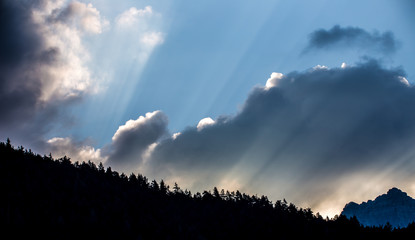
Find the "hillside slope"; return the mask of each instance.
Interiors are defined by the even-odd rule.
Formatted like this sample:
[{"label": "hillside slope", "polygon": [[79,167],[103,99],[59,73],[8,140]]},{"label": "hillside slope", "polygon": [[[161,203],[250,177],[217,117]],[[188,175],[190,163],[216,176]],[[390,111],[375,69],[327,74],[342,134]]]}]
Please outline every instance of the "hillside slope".
[{"label": "hillside slope", "polygon": [[192,194],[176,185],[171,189],[162,182],[149,181],[145,176],[132,174],[127,177],[101,165],[97,166],[91,162],[72,164],[68,158],[54,159],[50,156],[40,156],[22,148],[14,149],[9,143],[0,143],[0,225],[3,234],[12,234],[15,239],[40,237],[44,239],[72,239],[76,238],[105,239],[119,239],[123,238],[136,239],[258,239],[270,238],[279,239],[297,239],[307,237],[329,239],[368,239],[395,236],[400,236],[406,232],[393,232],[388,228],[362,228],[355,218],[349,219],[343,216],[330,220],[314,215],[310,209],[300,209],[283,201],[272,203],[264,196],[250,196],[244,193],[213,190]]}]

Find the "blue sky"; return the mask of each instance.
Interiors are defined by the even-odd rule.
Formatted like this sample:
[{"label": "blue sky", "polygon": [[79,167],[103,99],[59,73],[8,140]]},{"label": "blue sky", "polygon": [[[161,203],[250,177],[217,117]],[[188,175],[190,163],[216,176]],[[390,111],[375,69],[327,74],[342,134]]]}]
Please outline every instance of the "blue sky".
[{"label": "blue sky", "polygon": [[69,0],[54,1],[39,0],[32,3],[21,1],[6,1],[2,3],[0,71],[0,100],[4,118],[0,120],[0,138],[10,137],[13,143],[56,156],[68,155],[75,160],[92,160],[125,172],[142,172],[150,178],[164,179],[169,183],[177,183],[196,192],[215,186],[269,195],[271,200],[286,198],[298,205],[315,209],[331,216],[339,212],[346,202],[368,200],[394,186],[415,195],[413,153],[411,144],[415,135],[414,112],[415,53],[414,2],[409,0],[344,1],[201,1],[162,0],[154,1]]},{"label": "blue sky", "polygon": [[[236,113],[254,85],[263,85],[270,74],[275,71],[284,73],[306,70],[319,64],[331,67],[340,66],[342,62],[352,64],[367,56],[381,59],[388,66],[403,67],[407,73],[409,81],[415,77],[411,69],[415,48],[411,42],[415,38],[408,12],[404,1],[265,1],[244,3],[231,1],[223,2],[208,1],[204,2],[172,1],[122,1],[115,6],[109,1],[96,1],[92,4],[110,21],[116,19],[119,14],[132,7],[143,9],[147,6],[152,6],[153,11],[160,15],[157,19],[150,19],[150,25],[165,35],[163,43],[155,47],[148,60],[141,64],[123,51],[131,47],[139,53],[140,49],[133,47],[138,41],[133,34],[129,35],[114,34],[114,22],[107,31],[87,42],[92,54],[91,68],[99,75],[110,71],[113,75],[106,82],[107,90],[92,96],[84,103],[75,107],[78,127],[69,130],[80,137],[92,137],[99,147],[108,143],[115,130],[125,121],[154,110],[163,110],[169,117],[169,129],[173,132],[177,132],[188,126],[194,126],[202,118]],[[366,52],[359,49],[348,49],[306,54],[301,54],[307,43],[309,34],[319,28],[328,29],[335,25],[360,27],[368,31],[392,31],[401,44],[396,53],[386,56],[373,52]],[[111,105],[115,100],[121,103]]]}]

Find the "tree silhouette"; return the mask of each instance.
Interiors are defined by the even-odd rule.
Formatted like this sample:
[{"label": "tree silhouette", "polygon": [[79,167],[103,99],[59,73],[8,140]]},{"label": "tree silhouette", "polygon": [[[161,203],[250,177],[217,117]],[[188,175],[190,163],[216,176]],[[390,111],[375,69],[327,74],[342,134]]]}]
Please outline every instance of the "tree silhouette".
[{"label": "tree silhouette", "polygon": [[96,239],[226,239],[263,239],[267,238],[288,239],[318,238],[323,239],[407,239],[415,235],[415,223],[409,224],[407,228],[394,229],[389,225],[373,227],[363,227],[356,218],[349,219],[342,215],[326,220],[318,213],[314,215],[310,208],[302,209],[284,200],[277,200],[274,205],[266,196],[248,195],[239,191],[231,192],[214,188],[212,192],[207,190],[193,195],[188,190],[182,191],[176,182],[171,193],[164,180],[150,182],[144,175],[131,173],[128,178],[124,172],[120,174],[109,167],[105,169],[102,164],[95,165],[92,161],[72,163],[68,156],[54,160],[51,156],[41,156],[21,147],[14,149],[9,140],[0,143],[0,227],[4,236],[12,236],[17,239],[26,238],[59,239],[89,238]]},{"label": "tree silhouette", "polygon": [[167,194],[169,190],[169,186],[165,184],[164,180],[161,180],[160,183],[160,192],[164,194]]},{"label": "tree silhouette", "polygon": [[217,187],[214,187],[213,190],[213,196],[218,199],[220,199],[221,198],[218,190]]}]

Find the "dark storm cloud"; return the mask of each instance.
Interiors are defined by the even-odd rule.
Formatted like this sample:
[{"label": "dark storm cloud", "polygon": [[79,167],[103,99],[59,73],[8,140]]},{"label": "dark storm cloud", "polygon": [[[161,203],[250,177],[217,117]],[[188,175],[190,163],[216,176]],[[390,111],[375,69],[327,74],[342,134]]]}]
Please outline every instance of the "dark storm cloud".
[{"label": "dark storm cloud", "polygon": [[[37,108],[36,103],[41,94],[41,80],[35,77],[30,76],[29,70],[34,63],[48,61],[46,57],[47,54],[39,52],[39,49],[43,49],[43,40],[36,30],[37,28],[31,20],[30,6],[12,1],[1,1],[0,4],[0,91],[0,110],[2,113],[2,118],[0,118],[0,127],[2,128],[17,121],[26,119],[32,117]],[[53,52],[49,56],[53,59]]]},{"label": "dark storm cloud", "polygon": [[[77,17],[76,13],[83,18],[88,17],[83,23],[95,22],[94,29],[90,30],[96,32],[100,29],[99,12],[91,6],[76,2],[67,6],[63,3],[43,0],[33,1],[15,1],[8,0],[0,2],[0,109],[1,113],[0,124],[0,138],[9,137],[20,144],[31,145],[40,140],[46,132],[50,131],[52,124],[60,115],[64,107],[80,99],[84,93],[88,91],[90,84],[90,75],[87,68],[83,66],[84,62],[83,57],[85,51],[80,42],[81,31],[77,31],[78,26],[70,23],[70,19]],[[50,7],[54,6],[53,12],[67,12],[69,7],[75,4],[80,11],[71,11],[59,22],[46,21],[52,15]],[[58,121],[65,124],[71,122],[70,117],[66,116]]]},{"label": "dark storm cloud", "polygon": [[395,52],[398,46],[398,44],[392,32],[387,31],[382,33],[375,31],[371,33],[363,29],[356,27],[342,27],[338,25],[334,25],[330,30],[320,29],[315,31],[310,34],[309,43],[308,47],[305,50],[305,52],[315,49],[332,49],[338,47],[345,48],[356,48],[380,52],[385,54],[389,54]]},{"label": "dark storm cloud", "polygon": [[222,184],[236,178],[246,189],[270,194],[269,183],[292,199],[294,192],[284,192],[284,188],[295,189],[303,194],[301,199],[318,187],[324,188],[338,178],[357,171],[387,168],[403,162],[401,156],[412,152],[412,144],[415,139],[415,90],[405,82],[404,73],[398,69],[385,69],[373,60],[353,67],[330,69],[319,69],[311,71],[290,73],[282,77],[274,87],[266,88],[256,87],[249,96],[240,112],[235,116],[220,117],[214,124],[201,129],[189,128],[175,138],[164,140],[157,145],[146,164],[147,169],[155,176],[166,177],[170,174],[172,178],[195,179],[194,187],[202,189]]},{"label": "dark storm cloud", "polygon": [[[1,139],[9,137],[13,140],[24,139],[18,143],[25,144],[35,141],[45,132],[48,125],[44,120],[56,117],[57,111],[56,105],[52,104],[48,106],[38,100],[42,97],[42,90],[43,86],[49,84],[50,79],[44,78],[38,73],[38,68],[44,65],[51,65],[58,55],[58,50],[53,48],[46,49],[43,36],[39,32],[39,26],[33,22],[31,9],[42,5],[43,1],[29,1],[25,2],[19,1],[0,1],[0,97],[0,109],[1,113],[0,124]],[[36,115],[39,110],[43,111],[41,115]]]},{"label": "dark storm cloud", "polygon": [[128,120],[125,125],[120,126],[117,131],[113,136],[111,145],[106,148],[108,159],[107,163],[112,166],[122,170],[131,171],[131,167],[136,167],[140,161],[141,161],[146,150],[149,150],[150,145],[154,143],[168,133],[167,127],[168,121],[167,116],[163,113],[159,111],[154,111],[156,112],[148,113],[144,116],[140,116],[137,120]]}]

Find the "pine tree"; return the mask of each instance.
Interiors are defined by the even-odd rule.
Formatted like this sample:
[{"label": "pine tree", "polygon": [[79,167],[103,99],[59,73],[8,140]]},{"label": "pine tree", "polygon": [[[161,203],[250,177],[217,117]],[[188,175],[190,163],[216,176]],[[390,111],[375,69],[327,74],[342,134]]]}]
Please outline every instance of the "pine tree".
[{"label": "pine tree", "polygon": [[213,196],[218,199],[220,199],[220,195],[218,190],[217,187],[214,187],[213,192]]},{"label": "pine tree", "polygon": [[163,179],[160,181],[160,192],[164,194],[168,193],[169,187],[168,185],[167,187]]}]

